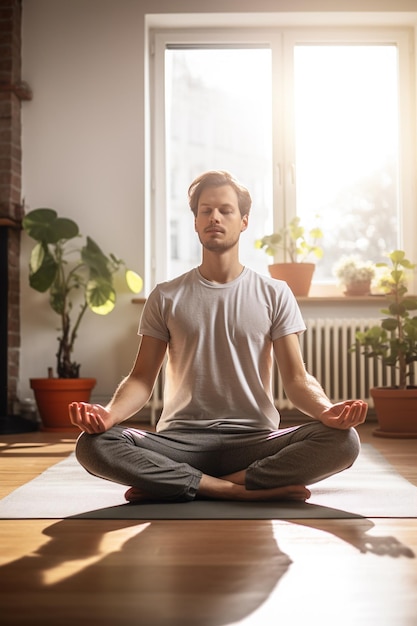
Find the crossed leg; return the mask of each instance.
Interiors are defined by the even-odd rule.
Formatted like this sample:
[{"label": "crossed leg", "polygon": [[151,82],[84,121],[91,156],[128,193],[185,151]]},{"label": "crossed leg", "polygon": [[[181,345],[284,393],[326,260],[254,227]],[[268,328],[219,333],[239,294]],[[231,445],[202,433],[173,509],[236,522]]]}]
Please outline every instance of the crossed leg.
[{"label": "crossed leg", "polygon": [[77,459],[92,474],[130,487],[126,493],[126,500],[131,501],[157,500],[162,501],[182,501],[197,498],[250,501],[291,499],[304,501],[310,497],[310,492],[306,486],[319,481],[350,466],[359,452],[359,439],[355,430],[344,431],[328,428],[317,422],[279,431],[263,432],[253,434],[198,431],[177,431],[170,433],[149,433],[129,428],[116,427],[99,435],[82,434],[77,443]]}]

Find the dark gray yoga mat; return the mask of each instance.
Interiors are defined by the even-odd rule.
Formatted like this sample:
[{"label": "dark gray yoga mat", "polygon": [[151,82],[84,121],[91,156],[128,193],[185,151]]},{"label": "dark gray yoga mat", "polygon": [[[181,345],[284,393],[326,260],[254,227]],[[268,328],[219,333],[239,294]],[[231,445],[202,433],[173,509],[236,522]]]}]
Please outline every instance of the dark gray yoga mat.
[{"label": "dark gray yoga mat", "polygon": [[311,487],[312,495],[307,503],[287,501],[250,503],[200,500],[184,503],[154,503],[126,504],[123,496],[127,488],[91,476],[78,464],[73,454],[63,461],[51,467],[39,476],[16,490],[0,501],[0,519],[60,519],[69,517],[79,519],[136,519],[140,520],[207,519],[288,519],[386,517],[417,517],[417,488],[405,479],[369,444],[363,444],[361,452],[353,467]]}]

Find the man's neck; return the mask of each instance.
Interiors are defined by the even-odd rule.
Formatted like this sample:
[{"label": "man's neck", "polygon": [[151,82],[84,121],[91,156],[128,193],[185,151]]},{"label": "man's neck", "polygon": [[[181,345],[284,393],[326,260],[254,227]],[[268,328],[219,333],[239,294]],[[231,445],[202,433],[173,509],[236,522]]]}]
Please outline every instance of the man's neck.
[{"label": "man's neck", "polygon": [[233,263],[227,262],[228,263],[222,262],[222,258],[216,257],[215,259],[204,257],[202,263],[199,267],[199,272],[205,279],[215,283],[224,284],[235,280],[243,271],[244,267],[237,258]]}]

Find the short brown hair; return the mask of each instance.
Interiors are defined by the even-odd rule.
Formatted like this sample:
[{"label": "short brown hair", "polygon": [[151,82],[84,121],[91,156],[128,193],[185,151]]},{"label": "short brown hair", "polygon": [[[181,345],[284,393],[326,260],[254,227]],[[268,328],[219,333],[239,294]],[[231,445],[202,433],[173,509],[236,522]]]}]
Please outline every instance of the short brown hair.
[{"label": "short brown hair", "polygon": [[220,170],[214,170],[205,172],[196,178],[191,184],[188,190],[189,206],[196,217],[197,215],[199,199],[203,190],[209,187],[219,187],[225,185],[231,186],[237,192],[239,210],[242,217],[249,214],[252,202],[252,200],[248,190],[233,177],[229,172]]}]

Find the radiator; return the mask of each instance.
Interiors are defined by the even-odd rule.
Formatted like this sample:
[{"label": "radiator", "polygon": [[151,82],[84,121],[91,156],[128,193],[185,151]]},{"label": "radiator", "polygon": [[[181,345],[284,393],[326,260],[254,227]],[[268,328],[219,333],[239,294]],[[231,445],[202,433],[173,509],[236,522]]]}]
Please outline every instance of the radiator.
[{"label": "radiator", "polygon": [[[307,331],[300,336],[300,344],[307,370],[316,377],[332,401],[336,402],[348,399],[362,399],[367,401],[372,408],[373,404],[369,389],[376,386],[396,385],[396,372],[392,368],[383,366],[379,359],[367,359],[361,354],[362,348],[353,353],[350,349],[356,340],[355,335],[358,330],[364,331],[371,326],[381,323],[379,319],[309,319],[305,320]],[[149,404],[151,412],[151,423],[155,424],[162,406],[163,393],[164,371],[163,366]],[[285,395],[277,368],[275,366],[273,378],[273,394],[277,408],[281,410],[295,408]]]},{"label": "radiator", "polygon": [[[332,401],[336,402],[348,399],[361,399],[367,401],[372,408],[373,401],[370,395],[370,388],[377,386],[396,385],[396,372],[393,368],[383,365],[380,359],[369,359],[362,355],[363,349],[356,343],[356,334],[357,330],[364,331],[374,325],[379,325],[381,319],[335,319],[311,319],[305,320],[307,331],[300,336],[300,344],[307,370],[316,377]],[[273,385],[273,389],[276,406],[280,409],[290,409],[294,407],[286,397],[276,368],[275,367]],[[357,344],[357,349],[354,353],[351,348],[353,344]]]}]

